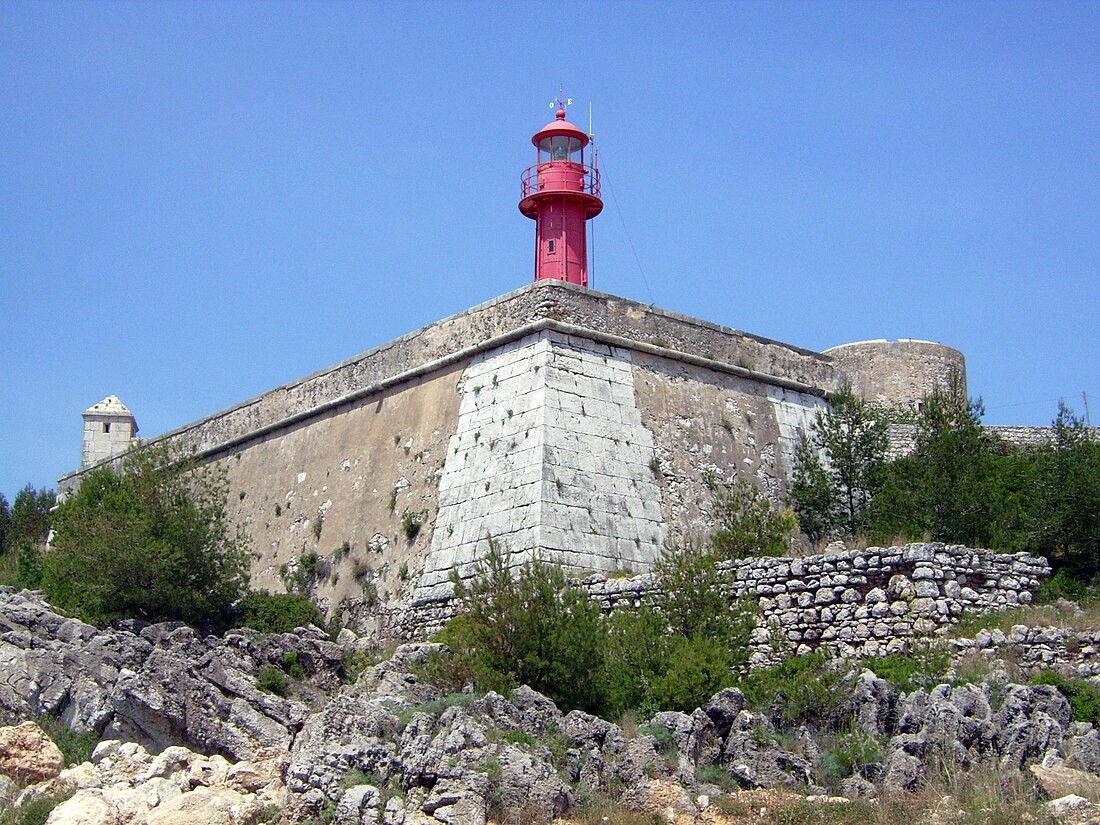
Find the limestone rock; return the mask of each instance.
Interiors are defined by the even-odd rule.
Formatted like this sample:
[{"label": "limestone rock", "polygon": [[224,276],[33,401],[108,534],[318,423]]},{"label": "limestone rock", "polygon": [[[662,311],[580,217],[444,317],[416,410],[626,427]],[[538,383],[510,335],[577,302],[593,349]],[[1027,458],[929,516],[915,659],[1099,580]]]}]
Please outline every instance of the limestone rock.
[{"label": "limestone rock", "polygon": [[16,726],[0,728],[0,773],[22,783],[33,783],[56,777],[61,771],[64,761],[61,751],[37,724],[29,721]]},{"label": "limestone rock", "polygon": [[1074,794],[1100,799],[1100,776],[1062,765],[1031,764],[1029,769],[1045,793],[1053,799]]},{"label": "limestone rock", "polygon": [[338,825],[381,825],[383,811],[383,800],[378,789],[370,785],[356,785],[345,791],[336,807],[333,821]]},{"label": "limestone rock", "polygon": [[398,720],[383,705],[346,693],[337,695],[324,709],[309,718],[294,741],[286,774],[287,786],[295,793],[304,793],[312,788],[319,789],[330,799],[336,798],[339,784],[350,769],[373,773],[387,780],[398,768],[395,744],[391,741],[398,729]]},{"label": "limestone rock", "polygon": [[1046,804],[1046,808],[1051,817],[1063,825],[1100,825],[1100,806],[1090,802],[1082,797],[1075,795],[1069,795],[1052,800]]},{"label": "limestone rock", "polygon": [[[231,631],[224,636],[202,638],[181,623],[150,625],[125,621],[120,628],[102,630],[57,615],[47,603],[31,592],[0,588],[0,672],[0,721],[32,718],[46,712],[57,715],[76,732],[94,731],[104,737],[139,742],[156,751],[175,744],[223,754],[237,760],[251,758],[264,747],[289,748],[294,734],[311,710],[339,685],[342,651],[317,628],[267,636],[248,630]],[[293,657],[306,676],[295,684],[296,698],[288,700],[258,690],[254,678],[262,667],[281,665],[285,657]]]},{"label": "limestone rock", "polygon": [[741,784],[750,787],[771,787],[801,784],[812,784],[812,765],[805,759],[780,747],[774,740],[771,726],[767,719],[747,711],[741,711],[733,722],[722,751],[722,764]]},{"label": "limestone rock", "polygon": [[199,787],[165,803],[152,810],[148,817],[148,825],[245,825],[254,821],[263,807],[255,795],[244,795],[227,788],[217,788]]},{"label": "limestone rock", "polygon": [[49,825],[124,825],[125,820],[117,805],[106,794],[98,790],[81,790],[55,808],[48,819]]}]

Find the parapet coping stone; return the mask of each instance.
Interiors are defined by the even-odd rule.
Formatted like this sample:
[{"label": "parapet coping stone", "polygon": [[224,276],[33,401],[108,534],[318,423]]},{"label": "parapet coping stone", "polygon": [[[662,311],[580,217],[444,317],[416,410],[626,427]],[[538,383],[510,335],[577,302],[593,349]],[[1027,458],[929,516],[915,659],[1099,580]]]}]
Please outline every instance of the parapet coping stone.
[{"label": "parapet coping stone", "polygon": [[[554,319],[541,307],[558,292],[586,305],[584,309],[615,309],[620,316],[656,317],[730,338],[742,338],[770,347],[776,347],[819,363],[824,369],[833,369],[833,358],[822,353],[565,282],[547,280],[535,282],[405,334],[355,356],[285,384],[167,432],[143,443],[162,443],[186,439],[214,423],[278,395],[355,366],[382,360],[387,353],[414,348],[417,340],[461,323],[463,319],[489,315],[504,321],[505,331],[459,347],[443,346],[444,352],[407,369],[398,371],[321,402],[255,426],[195,451],[199,459],[211,458],[260,437],[465,360],[477,354],[535,332],[551,330],[747,378],[775,386],[827,398],[833,393],[830,389],[617,334]],[[118,462],[118,455],[60,476],[59,488],[98,466]],[[536,321],[523,315],[531,309],[524,304],[529,297],[543,300],[535,306]],[[430,343],[424,345],[422,355],[430,355]]]}]

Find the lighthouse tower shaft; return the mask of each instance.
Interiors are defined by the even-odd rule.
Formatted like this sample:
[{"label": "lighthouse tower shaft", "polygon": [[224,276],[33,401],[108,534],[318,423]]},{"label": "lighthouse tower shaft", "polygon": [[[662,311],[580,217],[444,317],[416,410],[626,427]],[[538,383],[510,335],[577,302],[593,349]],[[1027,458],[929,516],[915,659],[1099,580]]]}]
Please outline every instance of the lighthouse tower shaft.
[{"label": "lighthouse tower shaft", "polygon": [[600,197],[599,173],[595,164],[585,164],[584,151],[590,140],[587,134],[566,120],[563,106],[556,112],[556,119],[534,135],[532,141],[537,150],[537,163],[525,170],[521,180],[522,198],[518,207],[524,215],[536,221],[535,280],[555,279],[588,286],[587,260],[586,221],[600,213],[603,207]]}]

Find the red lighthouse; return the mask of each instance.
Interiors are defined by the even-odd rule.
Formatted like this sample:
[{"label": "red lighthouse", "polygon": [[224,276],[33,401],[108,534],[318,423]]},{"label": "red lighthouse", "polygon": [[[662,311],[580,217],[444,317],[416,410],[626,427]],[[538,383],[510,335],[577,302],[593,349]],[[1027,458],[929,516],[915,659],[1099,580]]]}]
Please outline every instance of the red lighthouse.
[{"label": "red lighthouse", "polygon": [[584,149],[590,143],[588,135],[565,119],[565,103],[559,99],[555,120],[536,133],[531,139],[537,150],[537,163],[526,169],[522,176],[522,198],[518,206],[522,213],[536,222],[535,280],[556,279],[588,286],[585,222],[601,212],[603,205],[600,195],[599,173],[595,162],[588,166],[584,161]]}]

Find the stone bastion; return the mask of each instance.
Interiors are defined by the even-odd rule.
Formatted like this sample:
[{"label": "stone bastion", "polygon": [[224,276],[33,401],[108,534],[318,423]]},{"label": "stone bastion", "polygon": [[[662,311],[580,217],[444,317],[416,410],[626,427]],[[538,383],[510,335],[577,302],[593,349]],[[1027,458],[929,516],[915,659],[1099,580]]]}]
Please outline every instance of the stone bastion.
[{"label": "stone bastion", "polygon": [[[842,382],[898,393],[901,401],[927,391],[962,355],[934,344],[924,357],[907,342],[892,371],[912,373],[902,384],[864,380],[859,370],[879,364],[863,344],[823,354],[561,282],[536,282],[153,439],[181,447],[225,468],[229,483],[228,514],[249,531],[256,553],[251,586],[276,592],[305,570],[315,597],[330,616],[338,613],[362,631],[401,636],[402,617],[428,616],[451,599],[450,571],[468,577],[492,540],[517,564],[536,555],[563,564],[572,575],[636,573],[650,569],[668,540],[710,530],[708,478],[749,477],[777,503],[783,500],[797,442]],[[73,490],[90,466],[60,478],[59,491]]]}]

